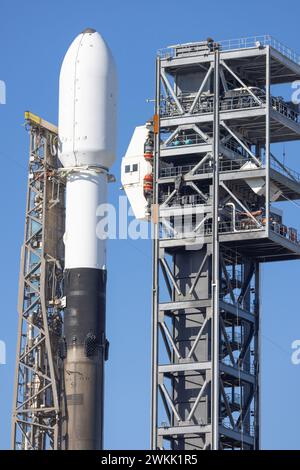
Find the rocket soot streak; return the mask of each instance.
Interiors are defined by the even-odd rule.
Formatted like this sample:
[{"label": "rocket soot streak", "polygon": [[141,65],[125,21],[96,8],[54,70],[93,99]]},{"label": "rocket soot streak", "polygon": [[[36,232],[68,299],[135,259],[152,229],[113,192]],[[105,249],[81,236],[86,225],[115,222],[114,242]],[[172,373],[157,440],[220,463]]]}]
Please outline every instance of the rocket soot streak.
[{"label": "rocket soot streak", "polygon": [[101,204],[106,203],[107,193],[108,170],[115,160],[117,80],[115,64],[110,51],[104,40],[95,30],[87,29],[77,36],[67,51],[61,68],[59,90],[59,158],[67,174],[66,197],[66,229],[64,237],[65,247],[65,289],[66,305],[64,317],[64,331],[66,343],[66,357],[64,363],[65,387],[67,402],[67,449],[101,449],[103,445],[103,417],[104,365],[108,345],[105,334],[106,270],[106,252],[105,241],[96,235],[96,209]]}]

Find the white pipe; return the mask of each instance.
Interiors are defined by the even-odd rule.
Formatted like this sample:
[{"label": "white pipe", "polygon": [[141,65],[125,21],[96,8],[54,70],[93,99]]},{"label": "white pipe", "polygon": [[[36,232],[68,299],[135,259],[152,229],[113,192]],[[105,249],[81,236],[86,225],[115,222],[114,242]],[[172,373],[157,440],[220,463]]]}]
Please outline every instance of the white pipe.
[{"label": "white pipe", "polygon": [[232,208],[232,216],[233,226],[233,230],[236,231],[236,207],[234,203],[230,202],[225,205],[227,206],[231,206]]}]

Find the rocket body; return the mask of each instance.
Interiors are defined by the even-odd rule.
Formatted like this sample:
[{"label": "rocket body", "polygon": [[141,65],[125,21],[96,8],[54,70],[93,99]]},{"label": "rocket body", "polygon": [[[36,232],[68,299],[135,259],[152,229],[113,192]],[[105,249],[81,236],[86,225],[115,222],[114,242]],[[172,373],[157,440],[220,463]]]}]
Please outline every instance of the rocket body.
[{"label": "rocket body", "polygon": [[107,345],[105,333],[106,276],[106,251],[105,242],[97,232],[97,207],[107,202],[107,186],[108,170],[115,160],[117,82],[115,64],[109,49],[102,37],[95,30],[87,29],[74,40],[67,52],[61,68],[59,91],[59,158],[67,173],[66,194],[65,269],[64,289],[66,301],[64,316],[64,332],[66,344],[66,356],[64,360],[64,372],[67,415],[66,448],[82,450],[102,449],[103,445],[104,363]]}]

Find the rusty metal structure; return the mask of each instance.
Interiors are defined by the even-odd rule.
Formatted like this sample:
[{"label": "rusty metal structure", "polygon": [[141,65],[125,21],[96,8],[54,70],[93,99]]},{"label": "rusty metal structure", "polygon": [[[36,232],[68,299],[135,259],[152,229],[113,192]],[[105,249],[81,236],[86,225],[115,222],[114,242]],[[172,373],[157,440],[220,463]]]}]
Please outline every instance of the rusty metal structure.
[{"label": "rusty metal structure", "polygon": [[12,424],[12,448],[24,450],[62,449],[63,436],[64,398],[62,369],[63,346],[62,339],[62,289],[64,258],[63,236],[64,230],[64,183],[58,172],[57,147],[57,127],[28,112],[24,114],[30,138],[30,147],[24,243],[22,247],[19,286],[19,300],[18,304],[19,322],[15,387]]}]

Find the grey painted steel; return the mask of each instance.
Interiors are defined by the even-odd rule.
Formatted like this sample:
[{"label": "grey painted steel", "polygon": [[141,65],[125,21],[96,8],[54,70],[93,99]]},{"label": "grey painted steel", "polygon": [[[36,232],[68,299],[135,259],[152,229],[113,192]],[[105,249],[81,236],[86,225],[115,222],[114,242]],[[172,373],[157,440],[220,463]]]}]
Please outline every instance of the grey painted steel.
[{"label": "grey painted steel", "polygon": [[[158,411],[157,398],[158,376],[158,313],[159,291],[159,262],[153,263],[152,280],[152,341],[151,345],[152,367],[151,398],[151,442],[150,440],[151,449],[157,449],[157,427]],[[160,141],[160,125],[159,121],[160,117],[160,91],[161,87],[160,74],[160,58],[157,56],[156,63],[156,80],[155,103],[155,119],[157,119],[157,128],[155,133],[154,148],[154,160],[153,179],[154,183],[153,200],[154,213],[152,210],[153,244],[153,259],[158,261],[159,255],[159,241],[158,206],[158,191],[157,180],[159,176]]]},{"label": "grey painted steel", "polygon": [[[269,45],[238,46],[237,50],[223,50],[203,42],[187,47],[189,53],[185,55],[183,46],[174,46],[170,55],[157,60],[155,113],[160,113],[159,128],[155,141],[154,213],[158,220],[154,230],[159,239],[154,241],[153,258],[152,371],[152,395],[151,448],[180,450],[199,449],[259,449],[260,440],[260,262],[300,258],[300,245],[282,232],[282,225],[271,222],[270,195],[272,182],[281,190],[278,200],[299,199],[299,179],[297,173],[285,167],[269,150],[272,143],[287,140],[300,140],[299,116],[288,105],[271,96],[271,85],[288,82],[300,72],[299,65]],[[260,178],[265,186],[265,193],[258,195],[248,187],[249,178]],[[160,86],[160,80],[175,84],[172,91]],[[253,99],[258,86],[267,91]],[[229,101],[233,88],[241,91],[233,91],[236,101]],[[185,217],[186,226],[181,227],[179,221]],[[246,162],[253,164],[251,170],[244,167]]]},{"label": "grey painted steel", "polygon": [[265,143],[266,165],[266,216],[267,224],[266,229],[269,236],[270,230],[270,102],[271,98],[270,81],[270,46],[267,46],[266,59],[266,132]]},{"label": "grey painted steel", "polygon": [[220,290],[219,281],[220,259],[219,254],[220,247],[219,246],[219,153],[220,131],[220,113],[219,108],[220,104],[219,89],[220,74],[219,70],[220,64],[220,56],[218,48],[215,52],[214,69],[214,110],[213,133],[213,178],[212,182],[213,186],[212,217],[212,359],[213,363],[212,374],[212,397],[211,401],[212,413],[212,450],[219,450],[219,402],[220,398],[219,385],[219,342],[220,338],[219,321],[219,294]]}]

